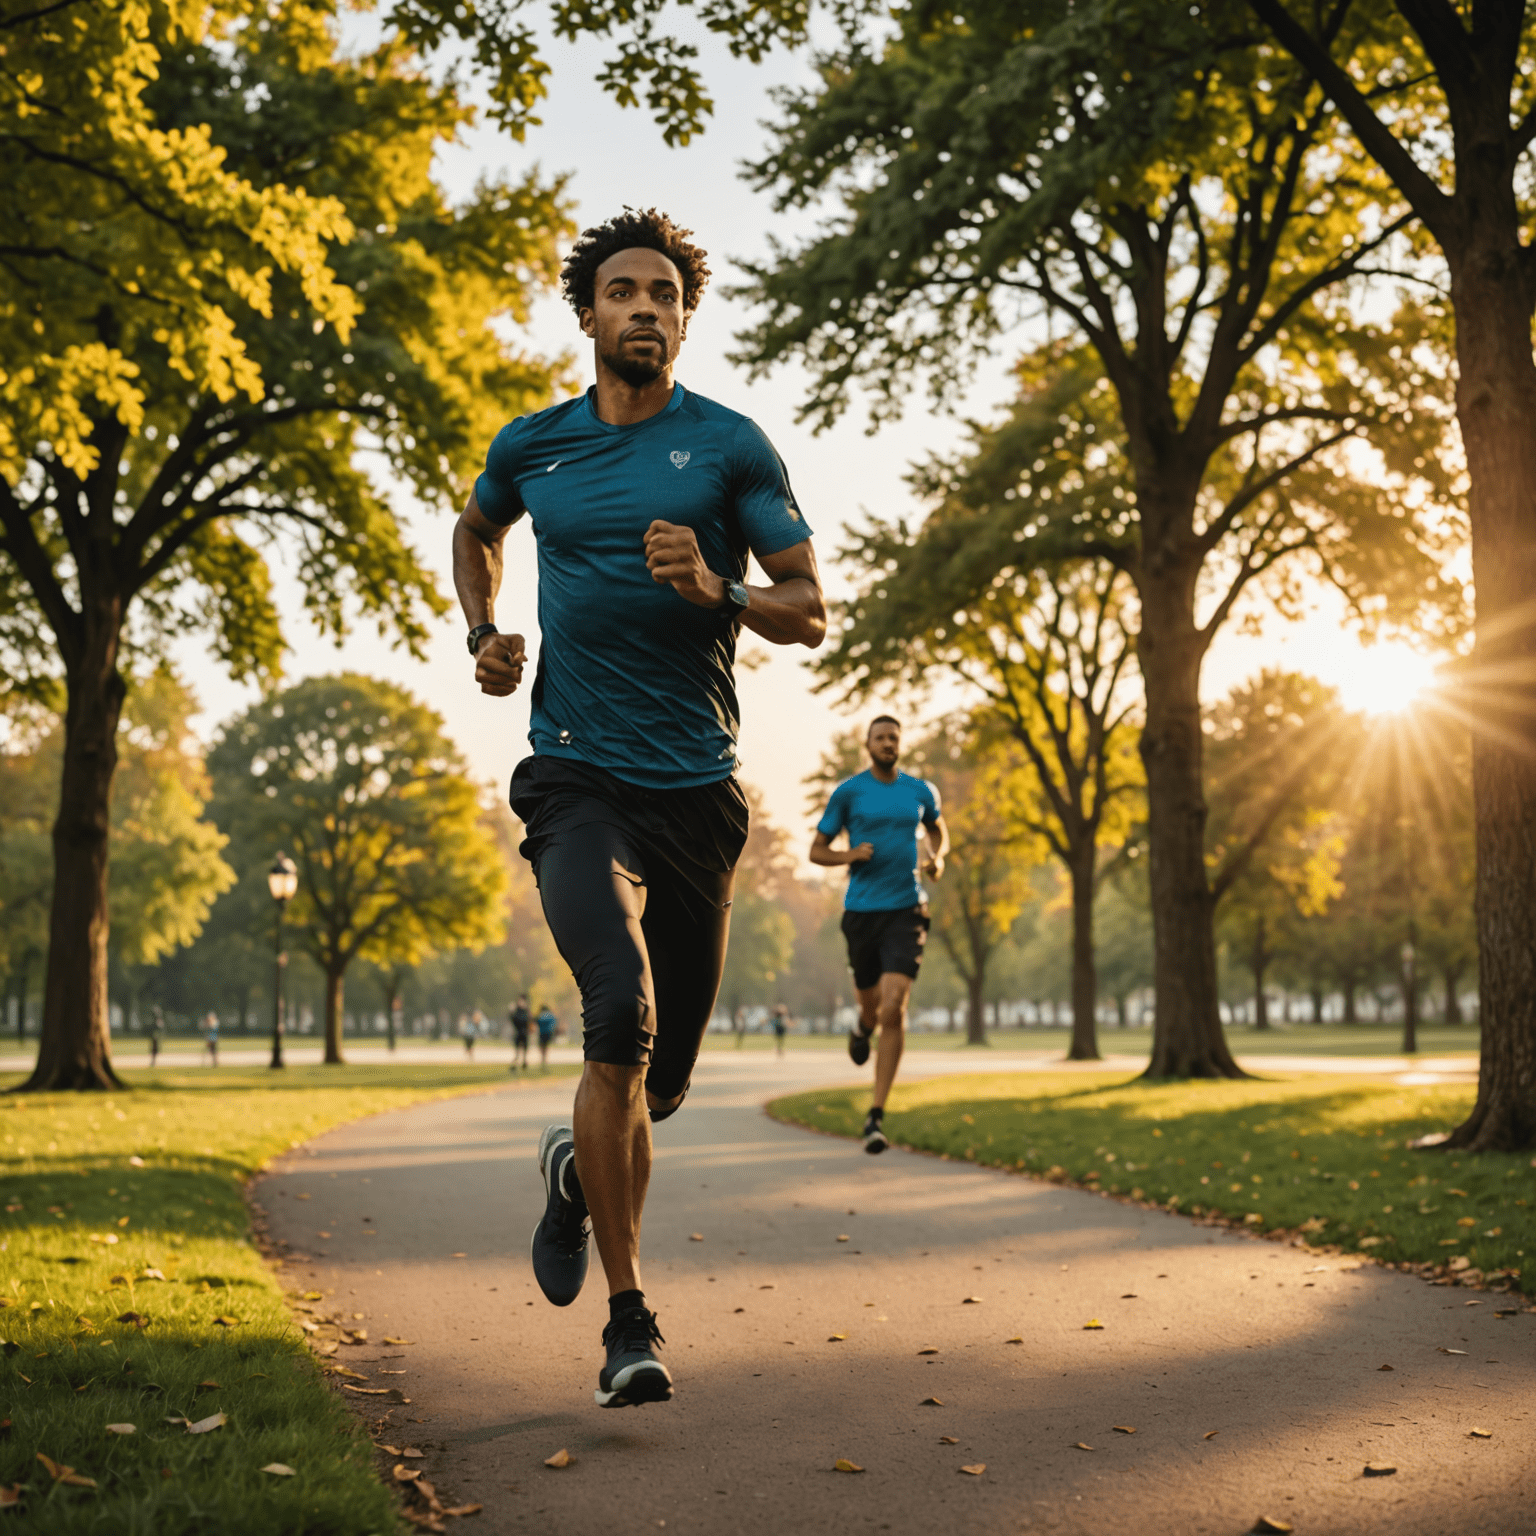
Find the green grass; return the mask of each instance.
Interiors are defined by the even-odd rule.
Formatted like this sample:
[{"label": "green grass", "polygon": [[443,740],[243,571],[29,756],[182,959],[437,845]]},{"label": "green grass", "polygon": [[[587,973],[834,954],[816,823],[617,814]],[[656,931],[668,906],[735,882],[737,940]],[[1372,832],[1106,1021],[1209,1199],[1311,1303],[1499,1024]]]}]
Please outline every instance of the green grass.
[{"label": "green grass", "polygon": [[[505,1066],[362,1066],[160,1072],[122,1093],[0,1097],[0,1339],[0,1418],[0,1487],[22,1486],[21,1508],[0,1516],[10,1531],[156,1536],[190,1533],[385,1533],[398,1529],[395,1499],[374,1474],[370,1443],[351,1413],[327,1386],[291,1317],[282,1285],[253,1245],[242,1185],[272,1157],[339,1123],[422,1100],[506,1084]],[[39,1452],[96,1483],[95,1489],[55,1482],[38,1459]],[[167,1417],[197,1421],[219,1412],[229,1417],[223,1428],[193,1436]],[[261,1472],[271,1462],[295,1468],[293,1478]],[[137,1426],[130,1436],[107,1431],[114,1422]]]},{"label": "green grass", "polygon": [[[1471,1086],[1402,1087],[1380,1079],[1348,1080],[1317,1074],[1237,1081],[1149,1084],[1098,1071],[1090,1074],[996,1074],[960,1076],[896,1087],[886,1118],[887,1135],[904,1146],[1026,1173],[1263,1231],[1283,1230],[1389,1262],[1517,1285],[1536,1292],[1536,1227],[1530,1202],[1535,1161],[1527,1155],[1409,1152],[1407,1140],[1456,1125],[1474,1102]],[[778,1099],[768,1109],[778,1119],[846,1136],[858,1134],[869,1096],[867,1089],[820,1090]]]},{"label": "green grass", "polygon": [[[1243,1025],[1228,1027],[1226,1035],[1232,1050],[1241,1056],[1400,1056],[1402,1026],[1390,1024],[1294,1024],[1261,1031]],[[1071,1038],[1068,1029],[1042,1028],[988,1030],[988,1047],[968,1049],[1008,1052],[1065,1052]],[[1480,1035],[1475,1026],[1451,1027],[1431,1025],[1419,1029],[1419,1056],[1477,1055]],[[1099,1028],[1099,1050],[1105,1055],[1150,1056],[1151,1028]],[[925,1031],[908,1028],[906,1049],[942,1051],[967,1049],[964,1031]],[[809,1035],[794,1033],[787,1040],[788,1047],[846,1050],[846,1035]],[[731,1034],[711,1032],[705,1039],[706,1050],[735,1050],[735,1039]],[[766,1032],[745,1035],[744,1050],[773,1050],[773,1036]]]}]

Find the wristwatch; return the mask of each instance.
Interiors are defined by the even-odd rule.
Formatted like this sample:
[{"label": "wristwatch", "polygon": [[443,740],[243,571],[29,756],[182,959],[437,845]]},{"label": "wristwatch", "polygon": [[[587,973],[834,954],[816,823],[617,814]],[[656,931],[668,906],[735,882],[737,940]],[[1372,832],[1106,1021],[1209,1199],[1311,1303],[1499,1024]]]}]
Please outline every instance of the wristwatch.
[{"label": "wristwatch", "polygon": [[719,609],[734,619],[750,607],[750,595],[745,585],[739,581],[727,580],[725,584],[725,597]]},{"label": "wristwatch", "polygon": [[477,656],[478,642],[488,634],[499,633],[494,623],[483,623],[474,627],[468,632],[467,641],[468,651],[472,657]]}]

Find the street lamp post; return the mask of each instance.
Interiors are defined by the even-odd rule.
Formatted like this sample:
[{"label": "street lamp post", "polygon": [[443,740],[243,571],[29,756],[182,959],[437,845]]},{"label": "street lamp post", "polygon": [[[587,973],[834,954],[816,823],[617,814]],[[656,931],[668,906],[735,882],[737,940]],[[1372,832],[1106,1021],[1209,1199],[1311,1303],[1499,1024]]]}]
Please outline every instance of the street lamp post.
[{"label": "street lamp post", "polygon": [[269,891],[276,905],[275,939],[274,1016],[270,1069],[282,1069],[285,1065],[282,1054],[284,986],[286,959],[282,944],[283,915],[286,905],[297,890],[297,870],[292,860],[280,851],[268,873]]},{"label": "street lamp post", "polygon": [[1401,950],[1404,984],[1404,1021],[1403,1050],[1404,1054],[1417,1054],[1418,1002],[1415,971],[1416,957],[1415,947],[1411,940],[1403,944]]}]

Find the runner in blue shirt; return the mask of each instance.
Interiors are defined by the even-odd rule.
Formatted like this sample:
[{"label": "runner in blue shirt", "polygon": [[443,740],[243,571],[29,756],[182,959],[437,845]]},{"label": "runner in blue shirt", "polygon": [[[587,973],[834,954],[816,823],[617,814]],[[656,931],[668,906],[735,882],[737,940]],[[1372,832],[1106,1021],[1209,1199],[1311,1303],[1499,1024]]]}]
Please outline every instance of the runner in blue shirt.
[{"label": "runner in blue shirt", "polygon": [[[809,530],[775,449],[753,421],[675,383],[671,369],[709,275],[703,251],[656,209],[624,214],[581,235],[562,269],[562,288],[595,352],[596,383],[585,395],[514,421],[497,435],[454,536],[454,574],[481,691],[505,697],[520,684],[527,656],[522,635],[498,632],[493,618],[506,528],[526,515],[537,541],[540,647],[531,697],[531,755],[516,766],[510,791],[549,927],[582,992],[584,1065],[571,1123],[548,1126],[538,1147],[547,1203],[531,1245],[535,1278],[554,1305],[574,1302],[588,1271],[588,1217],[611,1293],[597,1403],[617,1407],[670,1399],[673,1381],[654,1351],[661,1337],[640,1285],[639,1232],[651,1161],[651,1124],[679,1108],[719,989],[736,865],[747,835],[747,802],[734,775],[739,718],[732,668],[742,626],[773,644],[821,644],[826,616]],[[768,584],[746,585],[749,551]]]},{"label": "runner in blue shirt", "polygon": [[[837,786],[820,821],[809,855],[813,864],[850,867],[842,924],[860,1012],[859,1026],[849,1033],[849,1053],[856,1066],[869,1061],[871,1034],[880,1027],[872,1103],[863,1130],[865,1151],[876,1155],[887,1148],[882,1119],[903,1050],[908,999],[919,970],[929,925],[926,897],[918,877],[920,831],[927,842],[921,870],[936,880],[941,874],[949,844],[937,790],[925,781],[898,771],[901,726],[888,714],[873,721],[866,740],[872,766]],[[834,850],[832,840],[847,830],[849,847]]]}]

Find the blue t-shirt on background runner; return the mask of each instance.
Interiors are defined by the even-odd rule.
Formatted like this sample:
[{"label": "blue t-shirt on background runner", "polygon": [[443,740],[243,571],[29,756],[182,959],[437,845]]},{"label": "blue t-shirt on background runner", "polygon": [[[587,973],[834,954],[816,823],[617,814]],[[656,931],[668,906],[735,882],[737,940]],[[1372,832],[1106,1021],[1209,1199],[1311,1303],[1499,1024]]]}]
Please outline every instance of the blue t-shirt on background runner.
[{"label": "blue t-shirt on background runner", "polygon": [[938,791],[926,781],[899,771],[894,782],[884,783],[867,770],[841,783],[831,796],[816,830],[830,838],[847,829],[851,847],[866,842],[873,844],[873,858],[850,866],[845,908],[851,911],[896,911],[922,904],[926,896],[917,876],[919,826],[930,827],[940,819],[941,809]]},{"label": "blue t-shirt on background runner", "polygon": [[654,788],[689,787],[723,780],[735,770],[740,715],[733,674],[738,621],[719,610],[699,608],[650,576],[642,539],[655,519],[693,528],[706,565],[725,579],[745,579],[748,550],[762,559],[810,538],[781,459],[754,421],[677,385],[664,411],[636,425],[605,424],[596,414],[594,391],[510,423],[494,439],[474,491],[480,512],[503,527],[529,514],[537,541],[539,576],[538,616],[542,637],[531,698],[530,740],[536,754],[585,761],[635,785]]}]

